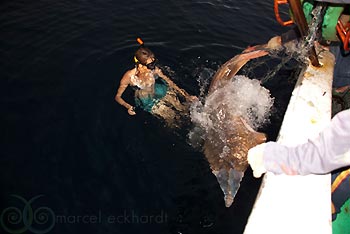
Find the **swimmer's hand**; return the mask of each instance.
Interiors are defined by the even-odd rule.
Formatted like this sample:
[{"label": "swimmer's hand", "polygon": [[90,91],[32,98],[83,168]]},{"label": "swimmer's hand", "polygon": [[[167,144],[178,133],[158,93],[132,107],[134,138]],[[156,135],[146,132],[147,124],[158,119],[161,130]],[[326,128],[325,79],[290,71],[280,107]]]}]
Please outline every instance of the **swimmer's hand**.
[{"label": "swimmer's hand", "polygon": [[128,114],[131,115],[136,115],[136,113],[133,106],[130,106],[127,111],[128,111]]}]

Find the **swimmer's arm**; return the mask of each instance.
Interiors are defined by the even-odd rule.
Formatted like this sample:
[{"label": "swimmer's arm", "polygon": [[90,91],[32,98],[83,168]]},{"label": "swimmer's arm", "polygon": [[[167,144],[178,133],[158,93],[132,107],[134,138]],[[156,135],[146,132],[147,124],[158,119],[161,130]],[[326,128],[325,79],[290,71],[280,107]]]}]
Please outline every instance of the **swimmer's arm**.
[{"label": "swimmer's arm", "polygon": [[169,86],[178,92],[186,98],[186,99],[191,100],[193,99],[191,95],[187,93],[184,89],[179,88],[170,78],[163,74],[163,72],[158,68],[156,68],[156,71],[159,76],[160,77],[167,82]]},{"label": "swimmer's arm", "polygon": [[116,95],[115,96],[115,101],[119,103],[119,104],[123,106],[127,109],[129,114],[132,115],[136,114],[133,110],[133,106],[126,102],[122,97],[122,95],[128,86],[129,86],[130,82],[131,75],[131,71],[129,71],[125,73],[120,82],[120,84]]}]

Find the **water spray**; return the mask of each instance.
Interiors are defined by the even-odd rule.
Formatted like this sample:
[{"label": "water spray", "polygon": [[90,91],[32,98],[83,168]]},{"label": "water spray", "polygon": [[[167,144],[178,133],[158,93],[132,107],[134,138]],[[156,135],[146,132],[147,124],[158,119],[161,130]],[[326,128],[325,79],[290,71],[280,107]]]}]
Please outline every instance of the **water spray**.
[{"label": "water spray", "polygon": [[[302,37],[305,38],[308,34],[309,30],[307,22],[304,14],[302,8],[301,4],[299,0],[288,0],[292,12],[294,17],[293,18],[296,25],[297,25]],[[317,57],[316,51],[314,46],[313,45],[310,49],[310,53],[309,57],[313,66],[318,67],[320,67],[320,64]]]}]

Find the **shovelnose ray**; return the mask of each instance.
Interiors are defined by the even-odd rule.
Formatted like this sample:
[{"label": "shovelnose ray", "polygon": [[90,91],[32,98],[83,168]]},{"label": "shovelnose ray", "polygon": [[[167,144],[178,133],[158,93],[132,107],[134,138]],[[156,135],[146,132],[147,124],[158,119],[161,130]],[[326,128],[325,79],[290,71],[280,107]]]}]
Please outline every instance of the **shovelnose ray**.
[{"label": "shovelnose ray", "polygon": [[[226,106],[231,101],[230,97],[223,97],[231,94],[227,91],[219,93],[219,89],[235,77],[237,73],[249,60],[269,54],[266,50],[260,50],[265,47],[258,46],[245,51],[241,54],[235,56],[224,64],[216,73],[214,76],[209,89],[209,94],[205,104],[207,105],[209,101],[210,95],[216,95],[215,102],[220,104],[215,106],[215,111],[209,112],[209,118],[213,126],[206,134],[204,146],[204,153],[209,163],[213,173],[216,177],[225,196],[224,198],[226,207],[230,207],[238,190],[245,171],[248,168],[247,155],[249,149],[267,140],[265,134],[257,132],[246,122],[248,122],[240,112],[236,112],[234,108]],[[255,108],[253,106],[246,108]],[[257,85],[260,87],[260,83]],[[258,99],[260,97],[256,95]]]}]

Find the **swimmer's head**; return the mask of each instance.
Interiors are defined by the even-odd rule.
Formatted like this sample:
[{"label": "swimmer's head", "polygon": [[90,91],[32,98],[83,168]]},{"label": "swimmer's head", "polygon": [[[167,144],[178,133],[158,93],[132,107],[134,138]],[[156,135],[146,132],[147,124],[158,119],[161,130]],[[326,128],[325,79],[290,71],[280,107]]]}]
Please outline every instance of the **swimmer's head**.
[{"label": "swimmer's head", "polygon": [[147,68],[152,70],[155,69],[156,63],[157,62],[155,57],[152,51],[146,47],[145,48],[144,43],[141,38],[137,38],[136,40],[140,45],[139,49],[135,52],[134,58],[134,62],[137,64],[135,65],[140,64],[147,67]]},{"label": "swimmer's head", "polygon": [[146,64],[148,64],[150,60],[155,60],[153,52],[149,49],[143,46],[142,46],[135,52],[135,56],[134,59],[136,63],[139,63],[146,66]]}]

